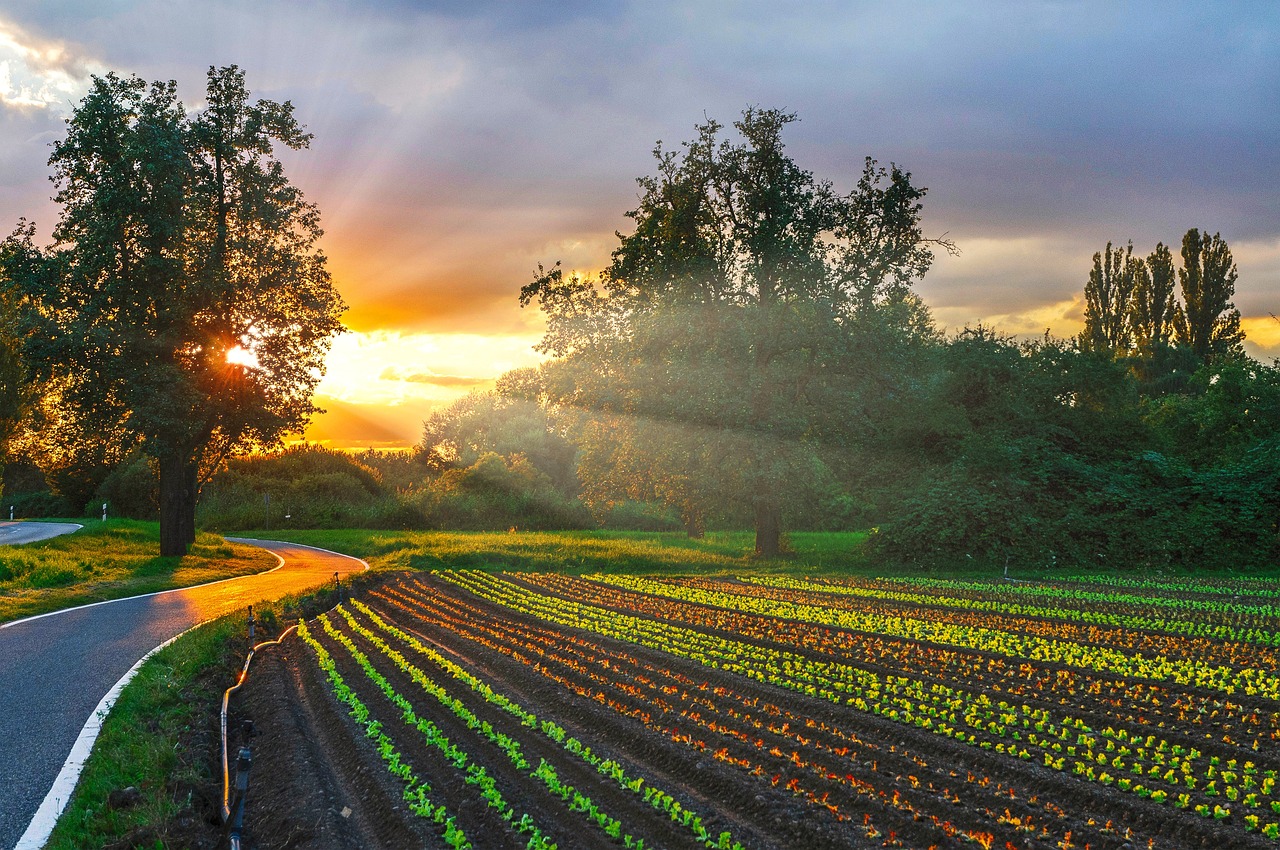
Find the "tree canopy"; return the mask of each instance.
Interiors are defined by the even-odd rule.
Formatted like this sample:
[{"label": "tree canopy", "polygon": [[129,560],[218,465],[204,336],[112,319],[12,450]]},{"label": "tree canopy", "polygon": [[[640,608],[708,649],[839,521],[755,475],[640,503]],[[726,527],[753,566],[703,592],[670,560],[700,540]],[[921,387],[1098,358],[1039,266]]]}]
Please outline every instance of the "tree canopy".
[{"label": "tree canopy", "polygon": [[[620,241],[599,281],[565,276],[558,265],[540,272],[521,292],[521,304],[538,301],[549,325],[541,349],[557,358],[546,382],[552,401],[588,415],[601,452],[583,460],[600,471],[627,468],[628,496],[641,492],[679,506],[691,531],[700,527],[710,493],[727,493],[754,518],[758,553],[772,556],[780,550],[784,504],[799,503],[824,477],[823,442],[834,419],[866,419],[873,399],[889,392],[873,361],[919,337],[930,321],[909,287],[930,267],[933,246],[951,243],[924,238],[919,224],[924,190],[912,184],[909,172],[866,159],[855,187],[843,194],[802,168],[785,151],[781,131],[797,118],[780,110],[748,108],[733,125],[738,138],[722,138],[720,123],[708,120],[680,153],[656,146],[657,174],[640,178],[640,205],[628,213],[636,228]],[[661,452],[625,448],[659,440]]]},{"label": "tree canopy", "polygon": [[162,552],[181,555],[194,537],[194,506],[201,476],[229,455],[276,442],[283,434],[299,431],[316,410],[311,397],[344,307],[325,266],[318,211],[286,177],[276,148],[304,149],[311,138],[299,127],[289,102],[252,101],[239,68],[209,69],[204,109],[190,116],[177,97],[176,85],[108,74],[94,79],[89,93],[75,110],[50,159],[61,214],[48,249],[34,245],[34,226],[24,224],[9,240],[4,275],[21,289],[27,305],[26,352],[41,375],[60,381],[62,402],[74,407],[87,430],[118,429],[127,443],[140,445],[159,465]]}]

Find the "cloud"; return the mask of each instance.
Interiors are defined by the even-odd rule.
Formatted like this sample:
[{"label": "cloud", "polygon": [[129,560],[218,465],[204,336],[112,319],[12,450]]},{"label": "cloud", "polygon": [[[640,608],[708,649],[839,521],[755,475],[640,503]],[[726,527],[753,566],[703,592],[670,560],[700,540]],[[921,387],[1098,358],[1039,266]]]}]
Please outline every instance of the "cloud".
[{"label": "cloud", "polygon": [[82,50],[63,41],[38,38],[8,20],[0,19],[0,106],[10,110],[44,110],[64,115],[70,113],[73,104],[87,91],[90,73],[103,73],[103,68],[83,54]]},{"label": "cloud", "polygon": [[[61,79],[81,80],[92,66],[176,81],[185,101],[199,100],[207,66],[239,63],[256,95],[290,101],[316,138],[310,150],[285,155],[286,173],[321,209],[330,268],[351,309],[344,320],[357,331],[335,345],[323,391],[354,405],[443,404],[472,385],[379,378],[385,374],[487,379],[539,359],[528,348],[542,332],[539,314],[517,307],[516,294],[540,261],[588,270],[604,267],[636,201],[635,177],[653,173],[653,141],[676,148],[707,115],[729,124],[748,103],[795,110],[802,120],[787,130],[788,148],[802,166],[848,191],[866,154],[905,166],[929,191],[923,211],[927,233],[950,232],[964,254],[940,258],[918,290],[947,327],[986,321],[1014,333],[1074,333],[1091,256],[1110,239],[1148,252],[1158,239],[1175,245],[1189,226],[1221,232],[1235,250],[1241,273],[1236,302],[1246,316],[1264,316],[1280,302],[1280,70],[1280,7],[1238,4],[923,2],[908,12],[891,2],[689,4],[666,0],[540,4],[506,0],[316,0],[131,0],[119,3],[51,0],[10,6],[3,15],[39,85],[9,71],[12,97],[51,102]],[[65,132],[52,108],[0,106],[0,215],[6,225],[21,215],[50,221],[47,143]]]},{"label": "cloud", "polygon": [[304,436],[307,441],[318,442],[333,448],[348,449],[378,448],[387,449],[411,448],[421,438],[422,424],[434,408],[429,402],[392,406],[356,404],[325,396],[317,396],[316,403],[327,412],[317,416],[306,430]]},{"label": "cloud", "polygon": [[454,388],[470,388],[492,383],[493,378],[479,378],[466,376],[443,375],[430,372],[410,372],[393,367],[387,367],[379,376],[379,380],[427,384],[443,387]]},{"label": "cloud", "polygon": [[461,333],[449,334],[412,333],[384,330],[348,333],[338,338],[328,356],[326,374],[318,389],[320,394],[346,402],[360,404],[402,405],[423,402],[441,405],[449,403],[468,390],[490,383],[505,372],[518,367],[535,365],[544,359],[532,349],[539,336],[487,336]]}]

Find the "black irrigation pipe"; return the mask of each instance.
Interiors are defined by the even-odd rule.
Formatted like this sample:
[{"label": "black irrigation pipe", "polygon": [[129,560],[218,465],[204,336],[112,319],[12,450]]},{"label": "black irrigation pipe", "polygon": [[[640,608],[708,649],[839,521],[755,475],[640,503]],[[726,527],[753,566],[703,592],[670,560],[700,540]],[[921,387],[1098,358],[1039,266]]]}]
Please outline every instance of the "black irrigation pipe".
[{"label": "black irrigation pipe", "polygon": [[[240,850],[243,826],[243,818],[249,771],[252,763],[252,756],[247,743],[241,748],[237,756],[235,784],[235,800],[233,806],[227,730],[228,705],[231,694],[240,689],[246,681],[252,660],[257,652],[265,647],[279,644],[291,633],[298,629],[296,624],[284,630],[276,639],[254,645],[247,653],[243,667],[235,683],[224,692],[220,714],[220,725],[223,792],[221,806],[221,818],[227,833],[230,850]],[[249,641],[254,640],[256,623],[251,604],[248,608]],[[339,605],[342,600],[340,577],[334,573],[335,589],[339,595]]]},{"label": "black irrigation pipe", "polygon": [[[281,643],[297,626],[288,627],[277,639],[260,643],[252,647],[247,654],[242,670],[235,684],[226,690],[222,700],[220,718],[223,793],[221,811],[222,819],[228,830],[231,850],[239,850],[243,820],[244,803],[247,789],[248,773],[252,760],[248,746],[242,746],[237,758],[235,790],[236,802],[233,814],[231,781],[229,766],[227,730],[228,705],[231,694],[241,688],[246,680],[253,657],[261,648]],[[252,606],[249,606],[249,638],[253,640],[255,628]]]}]

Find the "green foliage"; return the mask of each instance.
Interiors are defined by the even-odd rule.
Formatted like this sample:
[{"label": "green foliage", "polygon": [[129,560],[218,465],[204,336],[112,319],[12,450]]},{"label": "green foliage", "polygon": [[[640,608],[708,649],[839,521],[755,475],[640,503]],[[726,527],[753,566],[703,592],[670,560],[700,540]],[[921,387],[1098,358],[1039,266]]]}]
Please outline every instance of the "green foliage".
[{"label": "green foliage", "polygon": [[[6,242],[4,270],[28,302],[27,354],[44,377],[53,376],[68,420],[114,449],[138,446],[158,462],[163,553],[181,555],[194,539],[193,513],[198,479],[230,455],[277,442],[283,434],[299,431],[316,409],[310,400],[344,305],[334,289],[317,244],[321,234],[318,212],[288,180],[276,153],[279,148],[301,149],[309,143],[287,102],[251,101],[239,68],[209,69],[204,109],[189,117],[172,82],[148,84],[136,77],[94,76],[89,92],[68,121],[67,136],[55,144],[50,162],[61,212],[49,250],[33,245],[34,228],[25,224]],[[250,354],[256,365],[248,366],[227,357],[238,349]],[[66,487],[59,490],[76,504],[83,502]]]},{"label": "green foliage", "polygon": [[154,463],[141,452],[136,451],[108,474],[85,509],[86,516],[93,516],[100,510],[103,503],[108,503],[108,515],[141,520],[158,520],[158,483]]},{"label": "green foliage", "polygon": [[446,470],[431,481],[415,500],[427,526],[454,529],[496,530],[509,528],[534,529],[583,528],[593,523],[581,503],[565,496],[546,475],[520,453],[508,458],[489,451],[466,467]]},{"label": "green foliage", "polygon": [[877,552],[894,561],[938,566],[1120,568],[1264,568],[1280,553],[1280,465],[1275,448],[1280,437],[1280,371],[1248,361],[1227,361],[1203,367],[1188,380],[1186,393],[1142,399],[1136,375],[1106,352],[1084,352],[1053,341],[1020,346],[979,329],[959,334],[947,347],[934,404],[953,410],[935,436],[931,473],[910,489],[876,536]]},{"label": "green foliage", "polygon": [[575,469],[575,447],[557,430],[554,413],[543,404],[542,377],[535,369],[521,369],[503,374],[493,392],[472,392],[441,410],[433,412],[425,422],[418,453],[427,468],[438,473],[473,466],[484,454],[497,454],[511,461],[518,455],[543,475],[565,496],[571,497],[577,494],[578,481]]},{"label": "green foliage", "polygon": [[197,516],[202,527],[223,530],[271,527],[423,527],[424,521],[398,494],[383,487],[381,473],[352,455],[314,445],[300,445],[277,452],[235,459],[204,488]]}]

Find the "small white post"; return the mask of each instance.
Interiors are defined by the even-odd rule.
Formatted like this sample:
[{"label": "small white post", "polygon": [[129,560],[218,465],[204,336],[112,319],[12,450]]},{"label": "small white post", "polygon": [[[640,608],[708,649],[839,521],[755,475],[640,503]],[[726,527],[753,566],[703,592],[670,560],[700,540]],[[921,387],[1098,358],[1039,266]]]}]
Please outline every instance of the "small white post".
[{"label": "small white post", "polygon": [[9,515],[9,519],[11,522],[14,518],[14,507],[12,504],[10,507]]},{"label": "small white post", "polygon": [[102,505],[102,520],[105,522],[107,518],[107,504],[105,501]]}]

